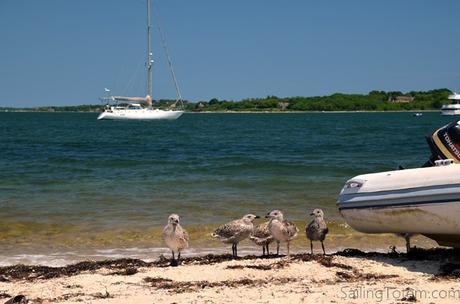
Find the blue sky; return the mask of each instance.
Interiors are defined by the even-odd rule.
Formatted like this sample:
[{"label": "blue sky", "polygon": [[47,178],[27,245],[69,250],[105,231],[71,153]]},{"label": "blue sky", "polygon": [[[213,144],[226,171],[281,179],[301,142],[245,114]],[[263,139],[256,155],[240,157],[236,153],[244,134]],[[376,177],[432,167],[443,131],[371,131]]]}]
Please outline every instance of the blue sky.
[{"label": "blue sky", "polygon": [[[425,90],[444,87],[460,91],[460,1],[387,0],[383,1],[333,0],[320,1],[300,0],[236,0],[228,1],[206,0],[157,0],[155,6],[159,8],[162,28],[166,36],[184,98],[193,101],[215,98],[237,100],[248,97],[279,96],[303,96],[324,95],[336,92],[365,93],[371,90]],[[145,75],[143,69],[145,49],[145,0],[85,0],[73,1],[51,0],[0,0],[0,106],[18,106],[98,104],[97,97],[104,94],[104,87],[108,87],[116,94],[145,95]],[[158,39],[158,33],[154,30],[155,65],[154,82],[154,98],[174,98],[175,94],[163,51]]]}]

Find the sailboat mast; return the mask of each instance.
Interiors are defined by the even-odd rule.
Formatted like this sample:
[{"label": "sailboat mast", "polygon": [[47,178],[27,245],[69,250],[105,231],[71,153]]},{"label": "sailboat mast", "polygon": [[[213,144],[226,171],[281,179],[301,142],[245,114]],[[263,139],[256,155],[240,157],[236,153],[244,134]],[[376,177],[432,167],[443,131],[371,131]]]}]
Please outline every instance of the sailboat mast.
[{"label": "sailboat mast", "polygon": [[151,42],[151,32],[152,28],[151,23],[151,0],[147,0],[147,61],[146,65],[147,71],[147,95],[151,97],[152,97],[152,76],[153,56]]}]

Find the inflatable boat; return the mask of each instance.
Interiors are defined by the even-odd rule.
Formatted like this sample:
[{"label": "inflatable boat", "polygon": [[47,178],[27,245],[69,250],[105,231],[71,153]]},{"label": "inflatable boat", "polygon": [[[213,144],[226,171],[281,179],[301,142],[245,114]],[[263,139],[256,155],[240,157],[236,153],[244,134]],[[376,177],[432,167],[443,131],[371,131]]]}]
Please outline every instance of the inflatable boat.
[{"label": "inflatable boat", "polygon": [[432,154],[428,162],[421,168],[391,171],[360,175],[352,178],[346,182],[340,193],[337,203],[340,212],[350,226],[359,231],[367,233],[407,233],[422,234],[436,241],[441,245],[460,248],[460,123],[452,123],[437,130],[427,138]]}]

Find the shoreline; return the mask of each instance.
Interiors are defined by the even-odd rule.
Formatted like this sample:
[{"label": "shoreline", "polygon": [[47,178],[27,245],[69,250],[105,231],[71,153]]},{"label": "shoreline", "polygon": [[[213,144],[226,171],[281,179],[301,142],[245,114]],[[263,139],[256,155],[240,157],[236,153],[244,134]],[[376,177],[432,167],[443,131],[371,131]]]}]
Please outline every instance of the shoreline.
[{"label": "shoreline", "polygon": [[[441,110],[432,109],[434,110],[400,110],[378,111],[357,110],[355,111],[244,111],[246,110],[240,111],[184,111],[184,114],[239,114],[237,113],[246,114],[291,114],[314,113],[377,113],[426,113],[437,112],[441,113]],[[10,110],[6,111],[4,110],[0,110],[0,113],[85,113],[94,114],[101,113],[98,111],[45,111],[23,110]]]},{"label": "shoreline", "polygon": [[314,114],[319,113],[317,114],[338,113],[419,113],[417,112],[429,113],[434,112],[432,113],[440,112],[440,110],[401,110],[379,111],[370,111],[362,110],[364,111],[357,110],[355,111],[211,111],[189,112],[184,113],[197,114],[201,114],[199,113],[208,114],[218,113],[221,114],[236,114],[240,113],[245,114],[298,114],[309,113]]},{"label": "shoreline", "polygon": [[[60,267],[88,260],[88,259],[97,261],[113,259],[128,258],[140,259],[146,261],[153,261],[164,255],[169,256],[170,250],[161,242],[157,244],[139,244],[135,246],[122,246],[118,247],[106,246],[90,248],[79,247],[65,247],[45,251],[41,249],[31,247],[16,251],[0,250],[0,267],[21,264],[36,266],[38,265]],[[405,240],[392,234],[363,234],[357,233],[330,234],[325,243],[326,252],[332,254],[350,248],[355,248],[365,251],[387,252],[394,247],[397,251],[405,252]],[[181,253],[183,257],[192,258],[210,254],[226,254],[231,252],[231,247],[217,240],[202,238],[193,240],[192,246]],[[240,255],[258,255],[262,252],[261,248],[247,239],[240,243],[239,248]],[[297,254],[311,252],[306,237],[300,236],[291,243],[291,252]],[[414,236],[411,241],[413,246],[420,248],[433,248],[437,246],[435,242],[423,236]],[[321,251],[320,246],[315,244],[315,254]],[[271,253],[277,247],[272,243],[270,247]],[[285,247],[281,245],[280,253],[285,253]]]},{"label": "shoreline", "polygon": [[[460,299],[460,263],[457,251],[443,248],[415,249],[409,254],[399,253],[364,252],[356,249],[348,249],[329,255],[292,254],[290,258],[273,256],[265,257],[250,255],[234,259],[229,254],[217,255],[213,254],[184,258],[179,267],[169,266],[169,260],[163,257],[151,262],[135,259],[123,259],[94,262],[88,261],[62,267],[30,266],[17,265],[8,267],[0,267],[0,297],[4,302],[10,297],[20,294],[24,295],[33,303],[145,303],[149,302],[162,303],[237,303],[241,302],[268,303],[302,303],[335,302],[360,303],[377,302],[384,303],[426,301],[431,298],[437,303],[450,303]],[[446,290],[446,296],[437,300],[433,299],[434,293]],[[387,294],[380,292],[389,288],[394,292]],[[449,290],[458,291],[447,294]]]}]

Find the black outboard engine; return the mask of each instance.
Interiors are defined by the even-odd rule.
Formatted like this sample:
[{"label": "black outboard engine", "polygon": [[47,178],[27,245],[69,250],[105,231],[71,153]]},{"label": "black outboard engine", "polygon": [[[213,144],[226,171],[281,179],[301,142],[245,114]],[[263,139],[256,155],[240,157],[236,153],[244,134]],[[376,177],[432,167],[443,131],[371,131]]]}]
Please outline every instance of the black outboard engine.
[{"label": "black outboard engine", "polygon": [[434,166],[436,160],[449,159],[453,159],[455,163],[460,163],[460,126],[459,122],[453,122],[449,124],[442,127],[437,130],[432,134],[426,137],[429,146],[432,154],[429,160],[422,167],[427,167]]}]

